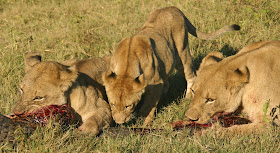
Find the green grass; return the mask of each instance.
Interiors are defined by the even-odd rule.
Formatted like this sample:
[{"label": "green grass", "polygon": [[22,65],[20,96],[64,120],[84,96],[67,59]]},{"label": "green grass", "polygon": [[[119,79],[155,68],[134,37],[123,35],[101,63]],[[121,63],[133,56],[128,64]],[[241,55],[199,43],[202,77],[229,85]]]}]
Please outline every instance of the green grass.
[{"label": "green grass", "polygon": [[[242,29],[238,32],[233,32],[211,41],[200,40],[191,36],[189,40],[192,55],[197,69],[203,57],[210,51],[221,51],[227,56],[234,54],[246,44],[262,40],[280,40],[280,5],[278,0],[187,0],[171,0],[167,1],[157,0],[136,0],[130,1],[122,0],[8,0],[0,0],[0,110],[1,114],[9,114],[13,106],[18,99],[18,85],[24,75],[24,56],[27,52],[34,51],[40,52],[45,60],[64,61],[62,60],[89,58],[95,56],[102,56],[113,53],[119,42],[125,37],[131,36],[140,29],[150,11],[160,8],[173,5],[181,9],[193,24],[203,32],[210,32],[229,24],[239,24]],[[150,127],[164,129],[164,131],[142,136],[137,135],[112,137],[108,136],[97,137],[79,134],[73,130],[63,133],[56,128],[46,128],[37,130],[29,139],[20,141],[17,147],[6,145],[0,147],[2,151],[13,152],[279,152],[279,130],[268,129],[266,133],[255,135],[236,135],[219,137],[214,134],[206,136],[189,136],[188,131],[171,132],[170,122],[174,121],[183,117],[189,101],[181,96],[185,87],[181,76],[174,75],[171,79],[171,88],[159,107],[154,121]],[[138,121],[132,126],[137,126],[142,123]]]}]

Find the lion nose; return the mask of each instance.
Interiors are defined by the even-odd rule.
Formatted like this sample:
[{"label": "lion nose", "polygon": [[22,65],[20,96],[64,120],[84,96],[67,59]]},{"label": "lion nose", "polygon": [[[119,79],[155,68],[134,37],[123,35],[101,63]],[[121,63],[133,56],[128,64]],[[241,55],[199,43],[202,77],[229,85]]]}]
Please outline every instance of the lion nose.
[{"label": "lion nose", "polygon": [[197,117],[196,119],[188,118],[192,121],[195,122],[199,120]]},{"label": "lion nose", "polygon": [[118,124],[122,124],[125,123],[126,119],[125,115],[121,113],[117,113],[113,115],[113,117],[114,121]]},{"label": "lion nose", "polygon": [[17,115],[24,114],[24,113],[25,112],[21,111],[14,110],[13,113]]},{"label": "lion nose", "polygon": [[197,110],[189,110],[191,109],[187,110],[187,112],[185,114],[185,119],[190,121],[194,121],[194,122],[199,120],[199,116],[197,112]]},{"label": "lion nose", "polygon": [[199,118],[192,118],[186,115],[185,114],[184,121],[193,121],[194,122],[199,120]]},{"label": "lion nose", "polygon": [[26,113],[25,112],[24,110],[17,109],[17,107],[15,107],[12,112],[17,115],[22,114]]}]

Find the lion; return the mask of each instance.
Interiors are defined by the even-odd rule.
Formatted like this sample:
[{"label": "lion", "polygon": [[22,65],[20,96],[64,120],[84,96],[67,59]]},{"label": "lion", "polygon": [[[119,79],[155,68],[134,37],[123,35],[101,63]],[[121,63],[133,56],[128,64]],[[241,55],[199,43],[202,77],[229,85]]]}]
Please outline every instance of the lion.
[{"label": "lion", "polygon": [[82,60],[73,60],[60,63],[51,61],[41,62],[41,56],[37,53],[29,53],[25,59],[25,75],[19,87],[21,92],[19,101],[18,101],[13,109],[13,114],[20,114],[33,112],[38,109],[50,105],[58,105],[67,104],[75,111],[74,115],[74,119],[79,122],[80,126],[77,129],[88,133],[92,133],[97,135],[104,127],[108,127],[113,121],[109,104],[106,101],[106,96],[102,78],[103,73],[107,68],[111,57],[86,59]]},{"label": "lion", "polygon": [[[188,45],[188,33],[189,33],[196,37],[203,39],[213,39],[227,32],[241,29],[238,25],[228,25],[212,33],[208,34],[200,32],[195,28],[178,8],[174,7],[168,7],[152,11],[140,31],[131,37],[125,38],[121,41],[112,57],[110,67],[103,77],[106,91],[111,108],[113,117],[116,123],[121,124],[130,121],[132,114],[136,111],[140,117],[146,117],[143,126],[147,125],[153,120],[154,112],[162,94],[167,92],[169,86],[168,79],[175,68],[180,73],[184,74],[187,81],[187,94],[195,79],[195,75],[192,66],[192,57],[191,57]],[[138,103],[142,100],[141,104]]]},{"label": "lion", "polygon": [[269,119],[274,122],[277,122],[279,113],[275,113],[280,107],[279,94],[280,96],[280,78],[278,77],[280,74],[280,61],[278,60],[280,57],[280,41],[260,41],[262,42],[253,43],[248,45],[242,49],[235,55],[223,59],[222,54],[218,52],[209,53],[203,60],[197,73],[197,77],[191,89],[192,97],[189,105],[185,114],[186,119],[194,121],[198,123],[204,124],[211,121],[218,114],[241,113],[247,115],[251,123],[249,124],[230,127],[230,130],[243,131],[258,131],[264,128],[260,127],[267,125],[265,119]]}]

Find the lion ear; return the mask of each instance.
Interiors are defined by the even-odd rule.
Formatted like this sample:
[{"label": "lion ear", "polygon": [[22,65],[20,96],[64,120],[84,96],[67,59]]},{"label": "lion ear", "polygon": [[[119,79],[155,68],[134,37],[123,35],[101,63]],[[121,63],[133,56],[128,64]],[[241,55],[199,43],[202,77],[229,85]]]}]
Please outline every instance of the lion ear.
[{"label": "lion ear", "polygon": [[[152,39],[146,36],[145,36],[137,35],[139,36],[134,36],[134,45],[138,47],[133,48],[137,51],[135,51],[136,55],[140,62],[140,66],[143,72],[148,72],[150,73],[146,73],[145,77],[147,80],[153,77],[154,76],[154,68],[156,64],[155,65],[157,58],[156,60],[154,53],[153,55],[153,51],[155,48],[155,41]],[[151,73],[152,71],[153,73]]]},{"label": "lion ear", "polygon": [[78,76],[78,71],[76,66],[75,65],[70,67],[63,66],[63,68],[60,72],[60,86],[63,91],[64,91],[68,90],[71,85],[75,82]]},{"label": "lion ear", "polygon": [[244,85],[248,83],[250,78],[250,74],[249,70],[247,66],[243,66],[241,67],[236,69],[236,70],[228,72],[227,76],[226,85],[226,89],[229,89],[232,94],[237,93]]},{"label": "lion ear", "polygon": [[39,53],[35,52],[31,52],[27,54],[25,58],[25,72],[29,71],[33,66],[41,62],[41,55]]},{"label": "lion ear", "polygon": [[203,59],[201,64],[200,65],[199,70],[203,69],[202,68],[207,66],[213,64],[220,62],[222,59],[223,61],[223,54],[219,52],[215,51],[208,53],[206,57],[204,58]]},{"label": "lion ear", "polygon": [[116,78],[117,77],[115,73],[109,69],[103,74],[102,79],[104,84],[111,84]]},{"label": "lion ear", "polygon": [[141,89],[146,87],[147,86],[144,75],[145,74],[141,74],[141,75],[136,78],[135,78],[133,86],[133,89]]}]

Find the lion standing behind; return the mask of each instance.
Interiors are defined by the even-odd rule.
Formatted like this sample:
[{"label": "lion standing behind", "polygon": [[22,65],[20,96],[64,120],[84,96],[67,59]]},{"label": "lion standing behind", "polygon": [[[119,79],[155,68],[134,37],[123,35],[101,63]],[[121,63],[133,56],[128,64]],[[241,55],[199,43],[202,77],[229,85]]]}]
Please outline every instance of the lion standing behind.
[{"label": "lion standing behind", "polygon": [[159,9],[151,12],[147,20],[144,24],[140,31],[131,37],[123,39],[112,57],[110,67],[105,76],[103,77],[109,102],[111,106],[113,118],[117,123],[121,124],[127,122],[131,119],[131,116],[140,100],[142,100],[143,104],[139,111],[139,115],[146,118],[144,124],[145,125],[151,122],[157,105],[163,92],[167,92],[168,88],[168,79],[175,68],[181,73],[184,74],[188,84],[187,87],[187,93],[190,92],[190,88],[194,82],[195,76],[192,67],[192,58],[189,50],[188,33],[202,39],[213,39],[227,32],[241,29],[238,25],[232,25],[226,26],[212,33],[208,34],[200,32],[195,28],[178,8],[174,7],[166,7],[168,8]]}]

